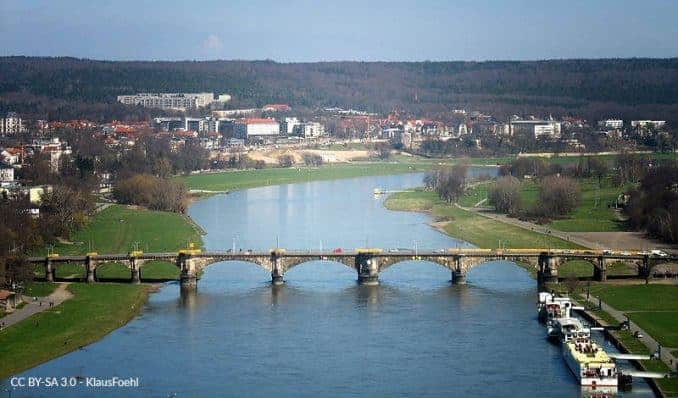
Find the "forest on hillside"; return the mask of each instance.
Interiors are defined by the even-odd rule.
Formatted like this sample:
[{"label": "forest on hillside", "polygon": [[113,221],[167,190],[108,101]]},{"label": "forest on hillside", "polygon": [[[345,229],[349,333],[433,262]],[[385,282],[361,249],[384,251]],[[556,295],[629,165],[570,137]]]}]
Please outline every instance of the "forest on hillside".
[{"label": "forest on hillside", "polygon": [[278,63],[271,61],[100,61],[70,58],[0,57],[0,113],[13,110],[39,118],[54,119],[87,118],[95,120],[125,119],[144,119],[160,112],[116,104],[116,95],[140,92],[189,92],[206,91],[231,94],[234,99],[230,106],[260,106],[267,103],[287,103],[295,107],[311,108],[336,106],[378,112],[386,112],[397,109],[407,113],[437,117],[455,108],[478,110],[503,118],[513,114],[574,115],[593,120],[604,117],[664,119],[674,123],[678,121],[678,59],[622,59],[466,62],[350,62]]}]

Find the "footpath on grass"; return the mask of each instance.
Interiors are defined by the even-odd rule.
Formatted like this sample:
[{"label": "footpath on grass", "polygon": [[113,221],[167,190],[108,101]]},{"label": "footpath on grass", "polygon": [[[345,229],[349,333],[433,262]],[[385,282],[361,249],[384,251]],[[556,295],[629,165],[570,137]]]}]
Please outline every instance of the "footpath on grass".
[{"label": "footpath on grass", "polygon": [[73,294],[67,290],[69,283],[59,283],[59,285],[55,291],[48,296],[44,297],[39,297],[33,298],[24,296],[25,305],[0,319],[0,324],[3,329],[11,326],[35,314],[42,312],[60,304],[64,301],[73,297]]}]

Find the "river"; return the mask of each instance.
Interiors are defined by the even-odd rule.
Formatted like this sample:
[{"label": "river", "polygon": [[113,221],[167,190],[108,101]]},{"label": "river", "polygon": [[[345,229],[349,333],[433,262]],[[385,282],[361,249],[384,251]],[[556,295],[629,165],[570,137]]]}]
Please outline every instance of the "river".
[{"label": "river", "polygon": [[[272,287],[269,273],[252,264],[237,262],[216,263],[207,268],[194,295],[181,296],[177,282],[168,284],[150,298],[141,315],[94,344],[31,369],[18,376],[139,377],[139,388],[88,388],[82,385],[70,388],[17,389],[12,397],[110,396],[163,397],[209,396],[232,397],[256,396],[297,397],[513,396],[578,397],[581,391],[561,357],[560,348],[546,341],[544,327],[535,320],[536,283],[523,268],[501,261],[480,265],[469,273],[466,285],[450,285],[450,271],[429,262],[403,262],[382,272],[378,287],[357,286],[355,272],[334,262],[312,262],[295,267],[285,275],[285,286]],[[208,232],[203,241],[208,250],[268,249],[277,245],[291,249],[377,247],[390,248],[441,248],[466,245],[431,228],[426,214],[387,211],[383,206],[383,197],[372,196],[372,189],[397,190],[421,185],[421,174],[413,174],[314,182],[257,188],[207,198],[192,205],[189,214]],[[652,396],[646,384],[636,384],[630,396]],[[1,386],[7,389],[8,379]]]}]

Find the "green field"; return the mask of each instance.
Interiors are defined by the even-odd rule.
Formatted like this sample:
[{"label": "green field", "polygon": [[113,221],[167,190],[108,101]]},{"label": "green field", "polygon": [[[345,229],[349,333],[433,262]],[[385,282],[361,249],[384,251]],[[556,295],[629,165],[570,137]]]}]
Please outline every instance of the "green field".
[{"label": "green field", "polygon": [[43,282],[32,282],[25,285],[23,295],[31,297],[45,297],[49,295],[59,286],[55,283]]},{"label": "green field", "polygon": [[[603,181],[602,187],[598,188],[597,179],[580,179],[579,183],[582,195],[580,204],[571,215],[565,218],[551,221],[548,225],[557,230],[568,232],[611,232],[628,230],[626,224],[618,219],[612,206],[619,194],[627,189],[615,186],[608,180]],[[487,197],[487,193],[490,183],[484,183],[471,186],[459,200],[460,205],[467,207],[472,207]],[[539,188],[537,181],[525,180],[521,184],[521,198],[525,208],[533,207],[538,202]],[[488,207],[490,203],[484,202],[483,206]]]},{"label": "green field", "polygon": [[[592,277],[594,273],[593,269],[593,265],[589,262],[582,260],[573,260],[560,265],[558,268],[558,275],[561,277],[568,277],[572,276],[579,277]],[[617,262],[607,266],[607,276],[632,275],[637,275],[638,273],[635,266],[621,262]]]},{"label": "green field", "polygon": [[[175,251],[186,247],[188,242],[201,243],[201,238],[195,227],[182,215],[176,213],[153,211],[119,205],[113,205],[98,213],[86,227],[72,234],[70,240],[73,244],[57,243],[52,251],[61,255],[82,255],[88,252],[109,253],[124,253],[133,250],[137,241],[139,250],[150,252]],[[44,249],[35,253],[35,255],[47,255]]]},{"label": "green field", "polygon": [[623,285],[597,284],[591,290],[591,292],[613,307],[628,314],[631,319],[644,329],[664,346],[674,348],[678,347],[678,285],[664,285],[660,284],[640,285]]},{"label": "green field", "polygon": [[185,182],[189,189],[213,191],[229,191],[262,186],[285,184],[321,180],[326,180],[367,176],[420,172],[425,171],[429,166],[394,162],[376,162],[372,163],[342,164],[325,165],[315,168],[304,167],[296,168],[269,168],[253,170],[243,170],[191,175],[177,178]]},{"label": "green field", "polygon": [[[160,261],[149,261],[140,268],[141,277],[142,281],[149,280],[179,279],[180,272],[176,265],[168,262]],[[113,279],[131,279],[131,274],[129,269],[123,265],[118,263],[110,263],[97,267],[96,274],[98,280],[103,281]]]},{"label": "green field", "polygon": [[435,192],[417,190],[391,194],[383,204],[390,210],[415,211],[430,211],[436,221],[449,221],[443,227],[445,232],[454,237],[471,243],[482,248],[498,248],[501,240],[502,247],[519,248],[581,248],[577,245],[552,236],[548,236],[490,219],[459,208],[453,204],[449,204],[439,199]]},{"label": "green field", "polygon": [[75,297],[0,332],[0,370],[0,379],[35,366],[50,359],[77,349],[95,341],[132,319],[141,309],[151,288],[147,285],[115,284],[101,284],[93,285],[74,283],[68,287]]}]

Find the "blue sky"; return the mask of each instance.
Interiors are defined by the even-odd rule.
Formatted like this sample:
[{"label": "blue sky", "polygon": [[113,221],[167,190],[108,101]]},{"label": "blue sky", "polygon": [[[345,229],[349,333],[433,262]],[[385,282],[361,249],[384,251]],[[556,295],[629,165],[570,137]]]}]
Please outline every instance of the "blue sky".
[{"label": "blue sky", "polygon": [[678,57],[678,1],[670,0],[546,0],[402,1],[336,0],[332,1],[264,0],[228,1],[200,0],[196,1],[96,0],[0,0],[0,55],[70,56],[111,60],[270,59],[283,62],[337,60],[391,61],[586,58],[631,57]]}]

